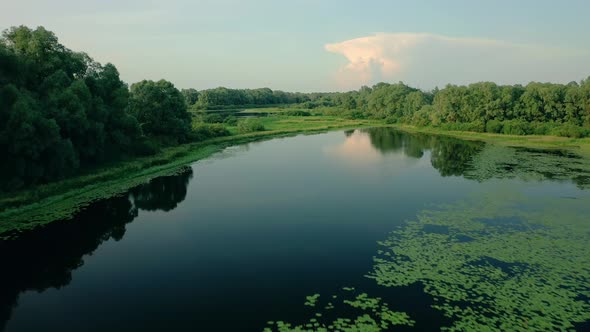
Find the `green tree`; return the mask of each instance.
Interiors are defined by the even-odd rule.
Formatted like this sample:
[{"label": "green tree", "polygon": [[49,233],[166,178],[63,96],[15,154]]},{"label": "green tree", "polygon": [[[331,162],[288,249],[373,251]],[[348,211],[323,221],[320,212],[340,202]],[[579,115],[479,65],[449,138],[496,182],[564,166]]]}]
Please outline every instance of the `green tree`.
[{"label": "green tree", "polygon": [[199,94],[200,93],[196,90],[191,88],[189,89],[182,89],[181,91],[184,97],[187,104],[187,106],[191,106],[198,102]]},{"label": "green tree", "polygon": [[0,190],[15,190],[25,186],[54,180],[75,173],[81,167],[116,158],[123,154],[130,154],[141,133],[137,120],[127,112],[128,98],[128,88],[120,79],[116,68],[109,63],[103,67],[84,53],[71,51],[61,44],[53,33],[41,27],[34,29],[21,26],[7,29],[0,39],[0,150],[4,158],[0,183]]},{"label": "green tree", "polygon": [[144,134],[166,140],[168,142],[184,142],[188,140],[191,126],[191,119],[183,96],[179,90],[175,88],[173,84],[165,80],[161,80],[156,82],[145,80],[131,85],[130,92],[129,108],[139,122]]}]

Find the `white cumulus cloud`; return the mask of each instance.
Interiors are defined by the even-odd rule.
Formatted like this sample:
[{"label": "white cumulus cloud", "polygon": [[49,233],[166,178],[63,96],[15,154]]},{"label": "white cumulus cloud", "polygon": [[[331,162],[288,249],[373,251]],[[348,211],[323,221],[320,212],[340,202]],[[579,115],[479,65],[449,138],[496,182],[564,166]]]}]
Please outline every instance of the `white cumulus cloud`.
[{"label": "white cumulus cloud", "polygon": [[372,84],[382,81],[402,81],[425,88],[430,88],[448,83],[465,84],[484,80],[510,84],[534,81],[544,81],[567,82],[584,78],[590,75],[590,50],[563,49],[545,46],[511,43],[497,40],[470,38],[458,38],[426,33],[378,33],[374,35],[324,45],[327,51],[343,55],[349,62],[342,67],[336,75],[338,86],[343,89],[356,89],[361,85]]}]

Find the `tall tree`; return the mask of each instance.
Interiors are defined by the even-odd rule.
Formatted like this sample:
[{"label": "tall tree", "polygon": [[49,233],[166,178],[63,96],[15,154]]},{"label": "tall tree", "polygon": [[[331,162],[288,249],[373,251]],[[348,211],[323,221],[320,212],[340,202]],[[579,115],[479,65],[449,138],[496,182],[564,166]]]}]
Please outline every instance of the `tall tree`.
[{"label": "tall tree", "polygon": [[187,141],[191,126],[191,118],[188,112],[184,97],[178,89],[176,89],[172,83],[165,80],[153,81],[145,80],[131,85],[130,92],[129,108],[138,120],[143,131],[146,135],[159,137],[168,140],[179,142]]}]

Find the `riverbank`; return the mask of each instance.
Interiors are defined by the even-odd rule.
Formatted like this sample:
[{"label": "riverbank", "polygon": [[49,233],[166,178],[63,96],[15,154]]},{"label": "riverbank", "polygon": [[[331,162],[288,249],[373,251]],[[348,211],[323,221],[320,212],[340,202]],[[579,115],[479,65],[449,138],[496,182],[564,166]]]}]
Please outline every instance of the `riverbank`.
[{"label": "riverbank", "polygon": [[0,196],[0,238],[11,238],[21,232],[58,220],[67,219],[94,201],[118,195],[153,178],[173,174],[183,166],[208,157],[230,146],[281,137],[322,132],[339,129],[370,127],[382,124],[373,120],[351,120],[335,117],[320,116],[322,117],[271,117],[263,119],[266,131],[243,134],[238,134],[164,149],[154,156],[138,158],[106,165],[86,174],[20,191]]},{"label": "riverbank", "polygon": [[367,127],[388,126],[407,132],[449,136],[467,140],[477,140],[501,145],[545,149],[565,149],[586,157],[590,157],[590,138],[579,139],[549,136],[523,136],[455,131],[447,131],[430,127],[417,127],[406,125],[386,125],[383,121],[360,119],[354,120],[331,116],[308,116],[304,117],[284,116],[269,116],[260,119],[266,130],[247,134],[238,134],[236,127],[230,127],[231,136],[223,137],[164,149],[154,156],[138,158],[106,165],[81,175],[60,181],[34,187],[30,189],[0,196],[0,238],[12,237],[19,233],[57,220],[68,219],[81,209],[95,201],[124,193],[134,187],[157,177],[174,174],[183,166],[208,157],[230,146],[275,138],[337,130]]},{"label": "riverbank", "polygon": [[494,144],[516,147],[520,147],[542,149],[554,149],[567,150],[585,157],[590,157],[590,138],[573,138],[543,135],[514,135],[500,134],[445,130],[434,127],[417,127],[409,125],[392,124],[391,127],[404,131],[412,133],[419,133],[448,136],[467,140],[482,141]]}]

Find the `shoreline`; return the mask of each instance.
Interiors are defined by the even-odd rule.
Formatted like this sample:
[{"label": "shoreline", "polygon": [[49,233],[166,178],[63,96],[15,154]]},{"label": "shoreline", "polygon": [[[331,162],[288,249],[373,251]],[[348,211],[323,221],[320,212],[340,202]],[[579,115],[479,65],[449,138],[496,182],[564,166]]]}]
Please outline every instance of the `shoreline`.
[{"label": "shoreline", "polygon": [[512,147],[519,147],[537,149],[544,149],[548,150],[552,149],[567,150],[575,153],[583,157],[590,157],[590,138],[575,138],[545,135],[515,135],[488,133],[461,131],[453,131],[438,129],[434,127],[418,127],[402,124],[392,124],[388,126],[405,132],[447,136],[465,140],[478,141],[494,144]]},{"label": "shoreline", "polygon": [[38,186],[10,194],[4,194],[0,199],[0,240],[15,237],[20,233],[60,220],[69,219],[79,211],[93,202],[122,194],[132,188],[157,177],[175,174],[180,168],[209,157],[231,146],[268,140],[278,138],[340,130],[375,127],[389,127],[406,132],[448,136],[466,140],[474,140],[499,145],[540,149],[558,149],[571,151],[583,157],[590,157],[590,138],[579,139],[550,136],[521,136],[472,132],[448,131],[430,127],[418,127],[396,124],[386,124],[382,121],[358,119],[350,120],[337,117],[315,116],[306,118],[294,117],[279,117],[268,120],[269,130],[265,131],[232,135],[163,149],[154,156],[135,158],[106,165],[71,178]]},{"label": "shoreline", "polygon": [[3,208],[0,212],[0,240],[16,237],[21,233],[60,220],[69,219],[82,209],[96,201],[119,195],[138,185],[142,184],[160,176],[173,175],[182,167],[207,158],[223,150],[227,147],[285,137],[348,129],[379,126],[374,121],[362,120],[342,120],[342,124],[335,121],[333,125],[304,127],[296,129],[272,130],[228,136],[166,148],[154,156],[137,158],[104,166],[90,174],[81,175],[59,181],[41,185],[1,197],[0,204]]}]

